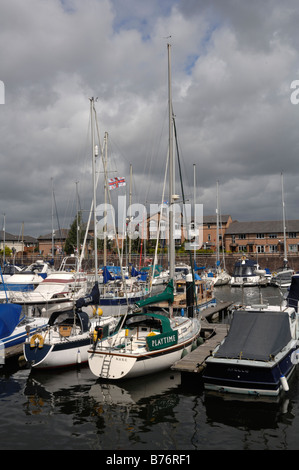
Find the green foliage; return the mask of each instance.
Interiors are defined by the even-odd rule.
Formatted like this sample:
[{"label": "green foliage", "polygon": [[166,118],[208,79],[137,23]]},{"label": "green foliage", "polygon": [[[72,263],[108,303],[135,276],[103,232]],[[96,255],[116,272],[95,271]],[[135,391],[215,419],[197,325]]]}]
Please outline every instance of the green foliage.
[{"label": "green foliage", "polygon": [[84,234],[81,228],[82,220],[81,212],[78,212],[78,217],[76,216],[71,226],[69,231],[68,236],[66,239],[64,249],[66,254],[69,255],[75,253],[77,248],[77,232],[79,232],[79,244],[83,243],[84,238]]},{"label": "green foliage", "polygon": [[[8,257],[12,255],[12,251],[9,247],[5,245],[5,257]],[[0,251],[0,255],[3,255],[3,247]]]}]

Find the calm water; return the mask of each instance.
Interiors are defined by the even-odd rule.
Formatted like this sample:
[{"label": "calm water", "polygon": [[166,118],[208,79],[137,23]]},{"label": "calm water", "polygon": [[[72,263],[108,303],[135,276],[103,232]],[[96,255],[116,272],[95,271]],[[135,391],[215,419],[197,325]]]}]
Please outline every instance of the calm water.
[{"label": "calm water", "polygon": [[[87,367],[55,373],[35,373],[11,365],[0,369],[0,449],[5,450],[95,450],[116,451],[127,450],[134,455],[143,450],[160,451],[239,450],[299,450],[299,370],[295,372],[290,383],[290,391],[277,401],[242,398],[213,396],[204,392],[201,382],[181,383],[180,375],[170,371],[156,376],[113,383],[101,382],[92,375]],[[248,289],[243,300],[241,290],[232,291],[228,286],[216,289],[216,297],[223,300],[232,299],[237,302],[259,302],[259,292],[257,288]],[[278,290],[268,287],[262,290],[263,298],[274,305],[280,298]]]}]

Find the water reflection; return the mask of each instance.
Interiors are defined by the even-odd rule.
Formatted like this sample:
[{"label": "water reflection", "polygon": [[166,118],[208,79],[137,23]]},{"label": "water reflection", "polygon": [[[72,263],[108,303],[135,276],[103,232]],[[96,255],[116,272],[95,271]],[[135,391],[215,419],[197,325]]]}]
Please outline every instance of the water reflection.
[{"label": "water reflection", "polygon": [[[206,393],[200,381],[185,382],[178,373],[169,371],[146,377],[118,382],[98,381],[91,373],[88,367],[78,369],[44,372],[25,369],[0,370],[0,399],[2,448],[53,449],[125,449],[129,450],[150,449],[163,450],[264,449],[299,448],[296,438],[299,431],[299,376],[298,367],[289,382],[290,388],[289,392],[274,399],[266,400],[257,398],[243,397]],[[217,298],[230,301],[231,289],[215,288]],[[259,288],[247,288],[246,294],[254,303],[259,301]],[[267,287],[263,292],[269,294],[269,302],[281,297],[278,290]],[[236,288],[236,302],[242,297],[241,290]]]},{"label": "water reflection", "polygon": [[242,305],[259,304],[264,302],[273,305],[278,305],[282,303],[287,292],[287,290],[281,290],[277,288],[271,286],[263,287],[247,287],[241,288],[235,287],[231,287],[228,285],[223,286],[215,287],[214,291],[216,299],[224,301],[230,301],[237,305]]}]

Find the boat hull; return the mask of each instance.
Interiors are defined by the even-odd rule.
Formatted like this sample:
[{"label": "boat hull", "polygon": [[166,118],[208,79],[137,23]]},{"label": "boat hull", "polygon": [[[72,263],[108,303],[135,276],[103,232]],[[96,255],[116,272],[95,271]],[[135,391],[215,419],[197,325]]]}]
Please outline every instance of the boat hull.
[{"label": "boat hull", "polygon": [[106,352],[90,349],[88,353],[88,361],[91,372],[97,377],[105,378],[111,380],[127,379],[147,375],[165,370],[169,368],[185,354],[191,352],[192,347],[197,344],[199,332],[188,340],[171,347],[156,351],[149,352],[139,355],[129,354],[129,345],[127,346],[128,350],[128,355],[124,352]]},{"label": "boat hull", "polygon": [[292,361],[292,356],[297,348],[295,344],[284,357],[280,361],[268,362],[233,360],[225,360],[208,358],[206,362],[206,368],[203,375],[204,387],[207,390],[239,394],[273,396],[277,396],[281,391],[283,387],[281,377],[289,378],[294,370],[296,364]]},{"label": "boat hull", "polygon": [[68,331],[69,325],[58,324],[52,325],[37,335],[29,337],[23,346],[24,357],[33,369],[51,369],[75,366],[75,365],[87,363],[88,359],[88,351],[91,346],[93,333],[97,327],[102,328],[105,335],[109,335],[109,331],[114,329],[118,320],[112,317],[103,317],[100,319],[95,317],[89,320],[90,324],[87,330],[69,334],[63,330],[65,325]]},{"label": "boat hull", "polygon": [[251,276],[253,277],[247,276],[249,277],[232,277],[230,283],[232,287],[245,287],[262,286],[266,286],[268,282],[266,279],[261,279],[257,276]]},{"label": "boat hull", "polygon": [[39,345],[31,347],[29,342],[24,343],[23,348],[25,359],[34,369],[48,369],[64,367],[69,367],[83,363],[87,363],[88,358],[88,354],[87,352],[90,347],[90,335],[88,334],[76,340],[54,344],[46,343],[40,348]]}]

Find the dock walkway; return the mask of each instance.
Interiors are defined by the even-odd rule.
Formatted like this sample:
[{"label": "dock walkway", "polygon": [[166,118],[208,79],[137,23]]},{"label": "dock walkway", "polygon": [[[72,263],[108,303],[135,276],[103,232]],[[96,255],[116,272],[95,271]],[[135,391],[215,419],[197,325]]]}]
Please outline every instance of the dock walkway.
[{"label": "dock walkway", "polygon": [[223,311],[227,309],[231,304],[230,302],[220,302],[217,306],[208,308],[201,312],[202,320],[202,332],[205,339],[204,343],[176,362],[170,369],[183,373],[191,373],[200,374],[205,366],[205,361],[207,357],[211,355],[212,352],[216,347],[224,339],[228,332],[229,328],[229,324],[219,323],[209,323],[208,319],[214,318],[223,314]]}]

